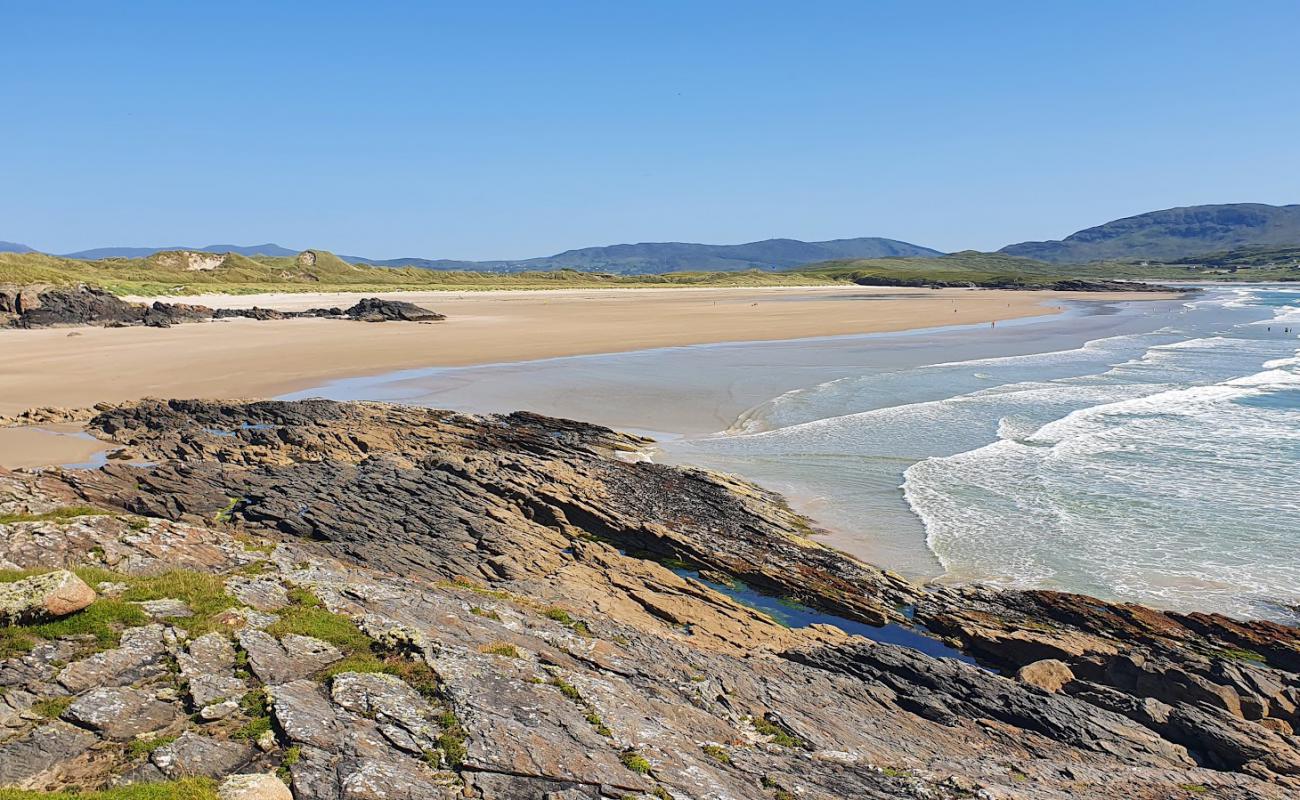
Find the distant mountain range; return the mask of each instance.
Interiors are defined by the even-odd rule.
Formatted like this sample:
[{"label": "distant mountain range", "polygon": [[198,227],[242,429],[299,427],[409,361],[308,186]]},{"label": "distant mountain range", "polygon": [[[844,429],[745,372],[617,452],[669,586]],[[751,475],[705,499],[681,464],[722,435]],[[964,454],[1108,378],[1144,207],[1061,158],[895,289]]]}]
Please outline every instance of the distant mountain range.
[{"label": "distant mountain range", "polygon": [[[1175,261],[1242,248],[1270,248],[1300,246],[1300,205],[1226,204],[1173,208],[1120,219],[1074,233],[1062,240],[1026,242],[1006,246],[997,252],[1057,264],[1080,264],[1098,261]],[[623,274],[653,274],[682,271],[786,270],[820,262],[861,259],[934,257],[941,251],[893,239],[864,237],[815,242],[779,238],[731,246],[672,242],[625,244],[577,249],[550,256],[520,260],[475,261],[417,258],[375,259],[359,256],[339,256],[348,263],[392,267],[493,272],[547,271],[562,269]],[[218,245],[147,248],[97,248],[63,255],[73,259],[140,258],[171,249],[272,257],[295,256],[299,251],[269,243],[255,246]],[[32,248],[14,242],[0,242],[0,252],[35,252]]]},{"label": "distant mountain range", "polygon": [[1077,232],[1059,241],[1026,242],[1003,247],[1000,252],[1058,264],[1075,264],[1106,260],[1148,260],[1169,261],[1244,247],[1268,247],[1300,245],[1300,205],[1275,206],[1260,204],[1224,204],[1183,207],[1151,212],[1117,220]]},{"label": "distant mountain range", "polygon": [[[806,242],[790,239],[774,239],[738,245],[717,245],[682,243],[656,243],[624,244],[567,251],[553,256],[511,261],[462,261],[442,259],[404,258],[383,260],[357,256],[339,256],[350,263],[389,267],[414,267],[438,270],[460,270],[497,272],[542,271],[569,268],[582,271],[651,274],[689,270],[712,271],[736,271],[752,269],[781,270],[816,262],[849,258],[908,257],[940,255],[940,251],[892,239],[864,237],[820,242]],[[292,256],[300,252],[274,244],[252,246],[220,245],[147,248],[100,248],[64,254],[63,257],[85,260],[109,258],[143,258],[158,252],[181,250],[221,253],[231,252],[246,256]],[[0,243],[0,252],[32,252],[31,248],[15,243]]]},{"label": "distant mountain range", "polygon": [[847,258],[912,257],[940,255],[940,251],[896,240],[871,237],[817,242],[806,242],[790,239],[773,239],[737,245],[715,245],[671,242],[627,244],[577,249],[550,256],[523,260],[478,262],[416,259],[369,260],[343,256],[345,260],[379,266],[510,272],[569,268],[582,271],[651,274],[682,271],[699,271],[782,270],[822,261]]}]

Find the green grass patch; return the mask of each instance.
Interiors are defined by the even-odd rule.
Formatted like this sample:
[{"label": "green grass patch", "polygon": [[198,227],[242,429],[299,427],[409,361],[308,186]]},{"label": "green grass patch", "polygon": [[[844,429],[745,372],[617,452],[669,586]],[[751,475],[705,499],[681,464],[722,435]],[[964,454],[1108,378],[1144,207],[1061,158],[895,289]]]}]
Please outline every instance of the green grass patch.
[{"label": "green grass patch", "polygon": [[59,717],[73,702],[73,697],[69,696],[59,696],[43,699],[38,701],[32,705],[31,711],[47,719],[54,719]]},{"label": "green grass patch", "polygon": [[470,609],[471,614],[495,621],[501,621],[500,615],[495,611],[475,606]]},{"label": "green grass patch", "polygon": [[216,781],[204,778],[188,778],[181,780],[161,783],[139,784],[91,792],[46,792],[11,789],[0,789],[0,800],[217,800]]},{"label": "green grass patch", "polygon": [[265,688],[260,688],[248,692],[241,699],[239,705],[242,712],[251,719],[231,734],[232,738],[249,741],[256,741],[265,733],[271,730],[272,726]]},{"label": "green grass patch", "polygon": [[462,765],[467,755],[464,729],[456,715],[450,711],[445,711],[439,718],[440,725],[443,729],[436,741],[443,760],[449,766],[455,768]]},{"label": "green grass patch", "polygon": [[807,743],[789,733],[779,726],[761,717],[756,717],[751,721],[755,729],[760,734],[773,737],[772,743],[782,746],[793,748],[807,748]]},{"label": "green grass patch", "polygon": [[145,756],[162,747],[176,740],[178,736],[172,735],[170,736],[162,736],[146,739],[137,739],[133,740],[128,744],[127,749],[128,754],[134,758]]},{"label": "green grass patch", "polygon": [[85,516],[104,516],[114,514],[112,512],[89,506],[68,506],[37,514],[0,514],[0,524],[6,524],[22,522],[65,521]]},{"label": "green grass patch", "polygon": [[593,635],[588,625],[585,621],[575,618],[566,610],[560,607],[552,606],[543,611],[544,616],[561,624],[582,636],[590,637]]},{"label": "green grass patch", "polygon": [[424,663],[396,654],[379,654],[371,653],[355,653],[327,668],[319,677],[327,680],[346,672],[371,673],[381,673],[398,677],[428,700],[436,702],[440,700],[439,682],[433,670]]},{"label": "green grass patch", "polygon": [[1245,661],[1254,663],[1267,664],[1267,658],[1259,653],[1248,649],[1230,648],[1222,649],[1210,650],[1209,655],[1227,660]]},{"label": "green grass patch", "polygon": [[219,629],[214,617],[220,613],[238,605],[237,599],[226,593],[225,579],[222,575],[185,570],[174,570],[160,575],[140,578],[125,578],[129,588],[122,595],[123,600],[135,602],[168,598],[173,598],[185,602],[194,616],[170,619],[170,623],[186,630],[194,637]]},{"label": "green grass patch", "polygon": [[115,647],[119,644],[121,632],[124,628],[143,625],[149,623],[149,617],[138,606],[113,598],[100,598],[84,609],[59,619],[48,622],[0,627],[0,658],[20,656],[28,652],[42,640],[55,639],[70,636],[92,636],[94,650],[103,650]]},{"label": "green grass patch", "polygon": [[717,745],[710,744],[702,746],[702,751],[709,757],[722,764],[730,766],[733,763],[729,753],[724,747]]},{"label": "green grass patch", "polygon": [[638,774],[647,775],[651,772],[652,768],[651,764],[641,755],[635,750],[623,750],[619,756],[620,762],[628,769]]},{"label": "green grass patch", "polygon": [[578,690],[574,686],[558,676],[553,676],[550,682],[552,686],[556,686],[562,694],[567,698],[574,701],[581,701],[581,696]]},{"label": "green grass patch", "polygon": [[278,638],[288,634],[308,636],[326,641],[344,650],[346,654],[370,653],[375,641],[361,631],[348,616],[329,611],[313,593],[306,589],[295,587],[288,592],[292,604],[278,612],[280,619],[266,628],[266,632]]},{"label": "green grass patch", "polygon": [[480,647],[480,652],[487,654],[502,656],[513,658],[520,658],[520,654],[517,648],[513,644],[502,642],[494,642]]}]

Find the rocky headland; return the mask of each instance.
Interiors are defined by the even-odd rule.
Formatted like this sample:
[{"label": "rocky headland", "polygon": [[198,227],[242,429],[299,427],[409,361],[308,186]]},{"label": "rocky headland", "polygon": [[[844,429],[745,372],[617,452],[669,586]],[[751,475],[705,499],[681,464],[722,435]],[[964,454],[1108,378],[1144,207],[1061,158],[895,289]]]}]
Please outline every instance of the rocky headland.
[{"label": "rocky headland", "polygon": [[[481,417],[379,403],[146,401],[65,414],[117,448],[102,469],[0,473],[0,633],[0,786],[43,791],[150,783],[179,797],[408,798],[1136,798],[1290,798],[1300,791],[1300,630],[1208,614],[1179,614],[1054,592],[919,586],[818,544],[813,528],[775,495],[728,476],[649,463],[638,456],[648,441],[595,426],[526,414]],[[774,597],[812,624],[789,627]]]},{"label": "rocky headland", "polygon": [[94,325],[121,327],[139,325],[162,328],[177,324],[238,317],[259,320],[274,320],[310,317],[353,320],[370,322],[397,321],[428,322],[442,320],[445,316],[408,302],[365,297],[349,308],[315,308],[302,311],[283,311],[256,307],[245,309],[213,309],[203,305],[156,302],[150,304],[130,303],[103,289],[87,285],[66,286],[0,286],[0,328],[34,328]]}]

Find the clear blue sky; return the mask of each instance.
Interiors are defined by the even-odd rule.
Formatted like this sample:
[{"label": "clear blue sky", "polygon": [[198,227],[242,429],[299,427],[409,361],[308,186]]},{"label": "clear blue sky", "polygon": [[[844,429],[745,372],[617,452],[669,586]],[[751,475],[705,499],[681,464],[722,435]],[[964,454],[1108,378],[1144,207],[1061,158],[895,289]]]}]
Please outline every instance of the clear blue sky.
[{"label": "clear blue sky", "polygon": [[58,253],[95,246],[274,242],[375,257],[518,258],[614,242],[675,240],[729,243],[779,236],[812,239],[881,235],[946,249],[992,248],[1023,239],[1053,238],[1117,217],[1168,206],[1218,202],[1300,203],[1300,4],[1293,0],[1120,2],[609,2],[316,2],[307,3],[11,2],[0,5],[0,237]]}]

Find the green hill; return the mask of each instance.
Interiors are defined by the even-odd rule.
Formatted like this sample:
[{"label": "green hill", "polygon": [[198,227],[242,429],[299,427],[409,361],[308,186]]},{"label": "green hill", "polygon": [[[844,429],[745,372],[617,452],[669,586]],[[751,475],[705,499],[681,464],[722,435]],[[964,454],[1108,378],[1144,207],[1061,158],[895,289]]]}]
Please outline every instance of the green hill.
[{"label": "green hill", "polygon": [[1062,240],[1025,242],[1004,247],[1000,252],[1058,264],[1073,264],[1117,260],[1171,261],[1234,248],[1300,246],[1300,205],[1274,206],[1262,204],[1225,204],[1184,207],[1150,212],[1113,221],[1077,232]]}]

